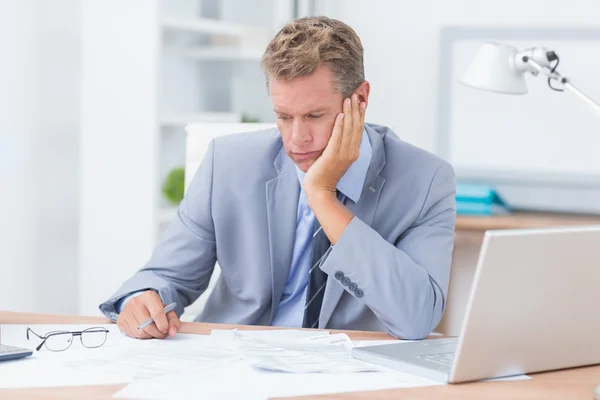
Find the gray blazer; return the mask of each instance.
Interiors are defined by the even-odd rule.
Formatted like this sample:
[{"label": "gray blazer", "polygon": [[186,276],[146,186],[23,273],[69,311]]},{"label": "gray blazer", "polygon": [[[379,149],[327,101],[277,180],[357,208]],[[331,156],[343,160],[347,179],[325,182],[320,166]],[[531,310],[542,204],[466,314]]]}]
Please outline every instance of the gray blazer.
[{"label": "gray blazer", "polygon": [[[99,307],[107,317],[114,316],[116,302],[131,292],[148,289],[156,290],[165,304],[176,301],[179,315],[205,291],[217,260],[223,272],[197,321],[258,325],[270,325],[282,295],[291,263],[296,223],[296,210],[300,188],[293,163],[285,152],[279,130],[271,129],[264,131],[223,136],[213,140],[178,209],[178,216],[171,224],[146,265],[123,284],[113,296]],[[400,338],[416,339],[426,337],[441,320],[445,307],[453,247],[456,210],[454,171],[450,164],[425,151],[403,142],[388,128],[367,123],[365,127],[372,146],[372,159],[358,204],[348,200],[346,205],[355,215],[321,267],[329,275],[318,328],[383,331]]]}]

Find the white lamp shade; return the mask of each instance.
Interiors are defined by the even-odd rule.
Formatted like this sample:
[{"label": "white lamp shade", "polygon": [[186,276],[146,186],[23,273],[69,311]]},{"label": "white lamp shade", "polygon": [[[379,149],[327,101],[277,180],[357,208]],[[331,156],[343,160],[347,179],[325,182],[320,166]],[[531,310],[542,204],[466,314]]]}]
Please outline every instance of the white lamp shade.
[{"label": "white lamp shade", "polygon": [[482,45],[475,58],[460,79],[461,83],[474,88],[484,90],[500,93],[511,94],[526,94],[528,91],[523,73],[516,68],[515,64],[517,48],[512,46],[502,44],[487,42]]}]

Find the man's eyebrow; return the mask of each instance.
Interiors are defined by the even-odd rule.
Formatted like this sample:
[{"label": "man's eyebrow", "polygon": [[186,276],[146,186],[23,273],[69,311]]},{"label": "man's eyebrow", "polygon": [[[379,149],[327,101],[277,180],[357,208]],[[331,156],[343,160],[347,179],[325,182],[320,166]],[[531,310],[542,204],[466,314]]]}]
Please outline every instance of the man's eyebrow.
[{"label": "man's eyebrow", "polygon": [[[326,111],[328,109],[325,107],[318,107],[320,108],[313,109],[304,114],[305,115],[307,115],[322,112]],[[282,114],[287,115],[289,114],[285,112],[274,108],[273,111],[278,114]]]},{"label": "man's eyebrow", "polygon": [[327,108],[325,107],[321,107],[314,109],[310,111],[307,113],[306,114],[306,115],[310,114],[317,113],[321,112],[326,111]]}]

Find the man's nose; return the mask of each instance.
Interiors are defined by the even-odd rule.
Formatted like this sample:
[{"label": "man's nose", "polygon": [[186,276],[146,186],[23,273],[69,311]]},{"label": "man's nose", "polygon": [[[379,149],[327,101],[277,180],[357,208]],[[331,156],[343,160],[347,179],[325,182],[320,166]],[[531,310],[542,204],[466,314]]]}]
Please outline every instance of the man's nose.
[{"label": "man's nose", "polygon": [[295,119],[292,126],[292,139],[295,144],[300,145],[310,142],[312,139],[310,132],[308,128],[301,120]]}]

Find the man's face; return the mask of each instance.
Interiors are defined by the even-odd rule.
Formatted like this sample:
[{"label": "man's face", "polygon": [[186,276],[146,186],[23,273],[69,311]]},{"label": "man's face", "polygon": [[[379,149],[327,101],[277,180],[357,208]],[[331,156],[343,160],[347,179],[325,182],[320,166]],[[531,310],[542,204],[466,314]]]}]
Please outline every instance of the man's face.
[{"label": "man's face", "polygon": [[270,95],[277,118],[277,124],[283,139],[283,144],[287,154],[303,172],[307,172],[310,167],[320,156],[327,145],[331,135],[336,116],[342,111],[343,96],[333,90],[333,76],[328,68],[321,65],[312,75],[289,82],[284,82],[271,78],[269,85]]}]

